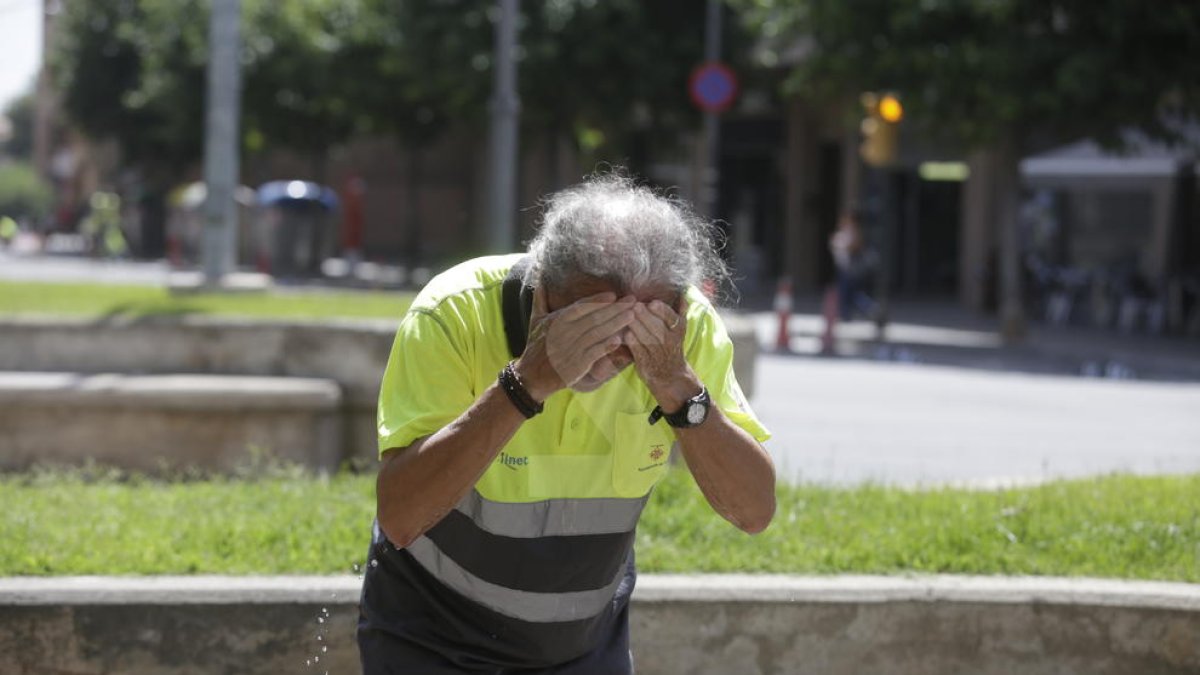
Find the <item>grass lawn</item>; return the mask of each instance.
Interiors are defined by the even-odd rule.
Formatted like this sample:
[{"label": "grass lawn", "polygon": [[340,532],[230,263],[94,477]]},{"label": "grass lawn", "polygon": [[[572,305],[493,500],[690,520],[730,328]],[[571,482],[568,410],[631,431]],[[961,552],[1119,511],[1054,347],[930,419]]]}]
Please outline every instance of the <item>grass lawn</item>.
[{"label": "grass lawn", "polygon": [[193,314],[281,318],[400,318],[414,296],[410,292],[355,290],[308,290],[284,289],[260,292],[216,293],[172,293],[165,288],[142,285],[78,284],[70,283],[10,282],[0,281],[0,315],[61,315],[111,317],[134,317]]},{"label": "grass lawn", "polygon": [[[951,490],[910,491],[874,486],[846,489],[780,485],[778,515],[768,531],[755,537],[743,535],[712,513],[686,474],[677,470],[658,488],[642,520],[637,541],[639,566],[643,572],[882,573],[1020,574],[1082,576],[1200,582],[1200,474],[1176,477],[1112,476],[994,492]],[[344,473],[325,479],[282,474],[249,480],[223,479],[169,483],[142,479],[86,478],[76,474],[36,473],[0,477],[0,575],[351,573],[363,565],[373,508],[373,477]]]}]

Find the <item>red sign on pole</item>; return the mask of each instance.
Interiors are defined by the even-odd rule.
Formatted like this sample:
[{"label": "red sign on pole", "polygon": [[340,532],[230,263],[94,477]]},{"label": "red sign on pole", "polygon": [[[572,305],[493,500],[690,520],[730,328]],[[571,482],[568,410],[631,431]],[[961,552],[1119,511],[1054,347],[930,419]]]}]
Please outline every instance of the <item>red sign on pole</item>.
[{"label": "red sign on pole", "polygon": [[721,112],[729,108],[736,97],[738,89],[737,79],[732,70],[718,62],[710,62],[701,65],[694,69],[689,80],[689,91],[692,99],[696,106],[706,112]]}]

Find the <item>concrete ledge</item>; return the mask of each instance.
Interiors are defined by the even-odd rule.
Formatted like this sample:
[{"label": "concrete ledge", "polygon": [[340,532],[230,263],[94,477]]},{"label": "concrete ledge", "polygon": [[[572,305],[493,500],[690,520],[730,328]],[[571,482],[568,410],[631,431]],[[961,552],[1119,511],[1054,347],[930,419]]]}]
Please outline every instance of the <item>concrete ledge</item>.
[{"label": "concrete ledge", "polygon": [[861,604],[899,602],[965,602],[969,603],[1075,605],[1154,608],[1200,612],[1200,585],[1164,582],[1128,581],[1082,578],[942,576],[885,577],[877,576],[802,577],[783,575],[656,575],[639,581],[638,598],[647,602],[768,602],[847,603]]},{"label": "concrete ledge", "polygon": [[201,411],[242,410],[295,410],[336,411],[341,405],[341,390],[334,381],[311,378],[259,377],[216,375],[145,375],[26,372],[0,372],[0,404],[33,404],[105,407],[134,406],[145,408]]},{"label": "concrete ledge", "polygon": [[[640,578],[632,615],[635,659],[642,674],[869,673],[921,674],[982,673],[1143,675],[1200,673],[1200,585],[1082,579],[959,577],[649,576]],[[353,577],[0,578],[0,673],[92,672],[185,673],[216,672],[359,672],[353,636],[361,580]]]},{"label": "concrete ledge", "polygon": [[[376,434],[376,400],[400,316],[393,320],[329,320],[313,321],[194,316],[131,318],[119,317],[113,319],[41,317],[0,318],[0,371],[67,372],[87,374],[132,373],[147,375],[179,374],[298,378],[316,378],[336,382],[341,391],[341,437],[337,442],[339,461],[349,460],[373,467],[377,459]],[[752,319],[741,314],[723,313],[735,350],[734,368],[745,394],[752,398],[755,385],[755,360],[758,348]],[[206,404],[195,387],[197,405],[220,405],[220,401]]]},{"label": "concrete ledge", "polygon": [[341,461],[342,399],[338,383],[323,379],[208,375],[139,375],[23,372],[0,375],[0,470],[23,470],[35,464],[75,465],[88,461],[149,473],[186,469],[226,472],[254,463],[254,452],[328,471],[336,469]]},{"label": "concrete ledge", "polygon": [[348,402],[373,406],[399,318],[395,321],[363,320],[300,321],[243,319],[223,317],[182,316],[141,318],[95,319],[29,317],[0,319],[0,371],[67,371],[84,373],[205,374],[322,378],[339,383]]}]

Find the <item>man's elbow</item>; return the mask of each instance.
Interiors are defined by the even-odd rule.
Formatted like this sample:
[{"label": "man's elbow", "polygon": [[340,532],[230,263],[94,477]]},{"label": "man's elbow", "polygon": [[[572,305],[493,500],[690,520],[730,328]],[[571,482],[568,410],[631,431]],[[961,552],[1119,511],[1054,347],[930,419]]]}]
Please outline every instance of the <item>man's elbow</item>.
[{"label": "man's elbow", "polygon": [[769,526],[773,518],[773,513],[768,515],[748,520],[738,524],[738,527],[747,534],[756,535],[766,530]]},{"label": "man's elbow", "polygon": [[760,533],[766,530],[772,522],[775,512],[776,507],[775,500],[773,499],[767,504],[763,505],[763,508],[754,512],[742,514],[739,518],[730,518],[731,522],[742,531],[748,534],[755,535]]}]

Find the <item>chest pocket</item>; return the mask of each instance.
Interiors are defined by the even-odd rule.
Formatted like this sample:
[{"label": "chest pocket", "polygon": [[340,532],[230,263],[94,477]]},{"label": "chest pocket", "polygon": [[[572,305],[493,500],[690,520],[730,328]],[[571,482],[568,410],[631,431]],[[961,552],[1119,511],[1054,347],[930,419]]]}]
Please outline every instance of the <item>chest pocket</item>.
[{"label": "chest pocket", "polygon": [[662,421],[654,425],[647,424],[648,413],[620,413],[616,417],[613,447],[613,489],[619,497],[640,497],[648,493],[667,471],[670,453],[675,439],[669,425]]}]

